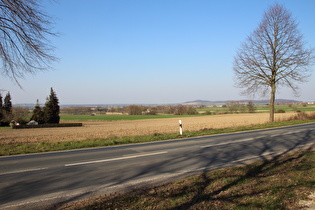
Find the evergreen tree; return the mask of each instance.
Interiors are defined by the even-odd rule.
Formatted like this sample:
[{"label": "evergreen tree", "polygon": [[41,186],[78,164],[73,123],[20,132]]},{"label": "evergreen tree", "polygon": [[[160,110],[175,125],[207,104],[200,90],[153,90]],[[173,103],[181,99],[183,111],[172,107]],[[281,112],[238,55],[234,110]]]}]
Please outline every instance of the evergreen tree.
[{"label": "evergreen tree", "polygon": [[46,123],[59,123],[60,119],[59,115],[60,109],[59,105],[59,101],[53,89],[54,88],[51,88],[50,95],[47,99],[46,104],[45,102],[44,113],[44,118]]},{"label": "evergreen tree", "polygon": [[31,119],[32,120],[34,120],[40,124],[46,123],[45,122],[44,115],[44,111],[43,113],[42,109],[39,104],[39,102],[37,99],[37,103],[35,107],[34,108],[33,113]]},{"label": "evergreen tree", "polygon": [[5,97],[4,99],[4,103],[3,108],[6,114],[9,115],[12,113],[12,104],[11,99],[10,92],[8,92]]},{"label": "evergreen tree", "polygon": [[4,117],[3,112],[3,107],[2,96],[0,92],[0,123],[2,121]]}]

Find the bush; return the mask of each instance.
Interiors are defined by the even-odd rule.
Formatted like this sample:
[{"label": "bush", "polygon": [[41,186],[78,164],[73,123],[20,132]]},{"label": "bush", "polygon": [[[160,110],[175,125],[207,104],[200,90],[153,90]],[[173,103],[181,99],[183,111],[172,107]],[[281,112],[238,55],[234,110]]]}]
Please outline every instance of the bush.
[{"label": "bush", "polygon": [[301,120],[310,120],[315,119],[315,112],[308,114],[304,112],[298,112],[297,114],[289,118],[288,117],[288,121]]},{"label": "bush", "polygon": [[127,113],[130,115],[142,115],[143,107],[136,105],[130,105],[126,107]]},{"label": "bush", "polygon": [[212,112],[210,111],[205,111],[204,114],[207,115],[212,115]]},{"label": "bush", "polygon": [[179,106],[175,106],[174,109],[175,109],[173,113],[175,115],[194,115],[198,114],[198,113],[195,108],[190,106],[185,106],[181,105]]},{"label": "bush", "polygon": [[275,112],[277,113],[285,113],[285,111],[281,109],[280,109]]},{"label": "bush", "polygon": [[46,128],[63,127],[80,127],[84,125],[81,123],[55,123],[53,124],[46,124],[30,125],[12,125],[12,128],[15,129],[22,129],[39,128]]},{"label": "bush", "polygon": [[0,120],[0,127],[5,127],[9,126],[9,122],[1,122]]},{"label": "bush", "polygon": [[246,104],[249,113],[255,113],[256,109],[255,105],[251,102],[248,102],[247,106]]}]

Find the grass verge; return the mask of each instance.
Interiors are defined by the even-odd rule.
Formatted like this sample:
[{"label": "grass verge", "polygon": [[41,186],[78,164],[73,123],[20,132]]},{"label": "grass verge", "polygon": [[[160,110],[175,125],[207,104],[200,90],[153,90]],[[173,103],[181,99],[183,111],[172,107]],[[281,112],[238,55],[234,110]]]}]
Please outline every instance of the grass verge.
[{"label": "grass verge", "polygon": [[114,195],[105,195],[101,197],[75,202],[59,207],[59,209],[221,209],[298,209],[306,205],[298,203],[301,200],[307,200],[308,195],[314,191],[315,183],[315,152],[310,149],[292,153],[279,155],[271,159],[254,163],[247,165],[233,167],[207,172],[161,185],[152,186]]},{"label": "grass verge", "polygon": [[148,136],[136,136],[114,137],[103,139],[90,139],[86,140],[78,141],[50,142],[28,143],[15,143],[8,145],[1,145],[0,150],[0,156],[4,156],[22,154],[34,153],[54,151],[69,150],[87,148],[109,146],[128,144],[149,142],[165,140],[183,138],[219,134],[253,130],[270,128],[293,125],[307,123],[315,122],[314,118],[313,120],[298,120],[278,122],[261,124],[257,125],[238,127],[219,129],[205,129],[198,131],[186,131],[181,137],[178,133],[164,134],[156,133],[152,135]]}]

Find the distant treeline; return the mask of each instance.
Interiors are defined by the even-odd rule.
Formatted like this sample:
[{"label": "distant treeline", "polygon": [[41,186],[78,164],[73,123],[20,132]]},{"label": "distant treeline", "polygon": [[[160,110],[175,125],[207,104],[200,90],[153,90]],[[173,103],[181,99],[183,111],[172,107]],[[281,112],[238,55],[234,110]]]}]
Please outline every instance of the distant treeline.
[{"label": "distant treeline", "polygon": [[179,105],[175,106],[167,106],[169,105],[161,106],[151,106],[131,105],[127,105],[129,106],[119,107],[67,107],[61,108],[61,114],[87,115],[100,114],[113,113],[117,113],[132,115],[150,115],[163,114],[186,115],[193,115],[198,114],[198,113],[195,107]]},{"label": "distant treeline", "polygon": [[[163,105],[153,106],[131,105],[126,106],[106,107],[93,107],[89,106],[83,107],[82,106],[66,107],[61,108],[61,114],[82,115],[93,115],[116,114],[141,115],[171,114],[176,115],[194,115],[199,114],[197,110],[199,108],[203,108],[207,107],[203,105],[199,106],[175,105]],[[231,101],[221,106],[226,108],[229,113],[254,113],[256,109],[254,104],[251,102],[246,103],[242,103],[238,101]],[[214,113],[207,112],[204,114],[212,114]]]}]

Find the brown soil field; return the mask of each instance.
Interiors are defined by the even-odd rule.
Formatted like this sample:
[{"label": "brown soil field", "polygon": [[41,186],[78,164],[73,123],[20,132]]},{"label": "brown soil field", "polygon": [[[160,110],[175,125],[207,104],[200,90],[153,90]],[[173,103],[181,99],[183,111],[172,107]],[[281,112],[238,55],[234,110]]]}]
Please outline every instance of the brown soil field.
[{"label": "brown soil field", "polygon": [[[84,127],[54,128],[19,129],[8,129],[0,130],[0,146],[16,143],[47,142],[55,142],[104,138],[115,136],[135,136],[148,135],[156,133],[174,133],[179,132],[179,119],[182,119],[183,128],[183,132],[188,131],[195,131],[207,128],[214,128],[212,129],[259,124],[268,122],[269,117],[269,113],[256,113],[254,114],[237,114],[217,115],[194,117],[158,119],[123,121],[117,121],[103,122],[99,121],[95,122],[94,121],[82,122]],[[284,113],[282,114],[276,114],[275,117],[276,121],[285,119],[295,114],[296,113]]]}]

